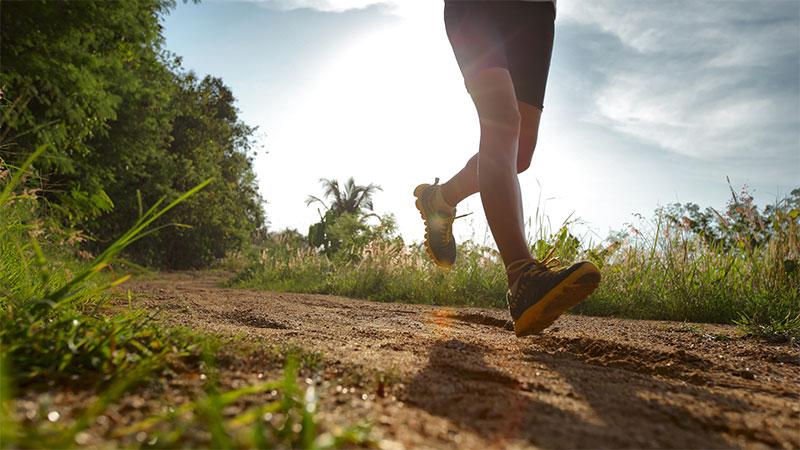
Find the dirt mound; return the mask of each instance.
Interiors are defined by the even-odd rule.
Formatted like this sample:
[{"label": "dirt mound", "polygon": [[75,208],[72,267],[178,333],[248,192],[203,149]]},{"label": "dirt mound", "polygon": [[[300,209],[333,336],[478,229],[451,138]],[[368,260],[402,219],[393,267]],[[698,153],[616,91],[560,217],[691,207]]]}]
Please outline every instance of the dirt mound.
[{"label": "dirt mound", "polygon": [[[163,319],[225,335],[239,335],[255,342],[291,343],[323,354],[323,378],[332,381],[321,394],[322,420],[342,424],[365,418],[375,424],[377,431],[397,447],[452,448],[762,448],[800,448],[800,353],[791,345],[771,345],[739,336],[732,327],[568,316],[543,334],[518,340],[512,333],[506,312],[473,308],[460,309],[369,302],[330,296],[262,292],[217,288],[217,279],[204,274],[172,274],[135,282],[128,286],[147,307],[161,310]],[[253,355],[237,369],[238,376],[255,376],[259,371],[259,355]],[[375,374],[380,374],[382,380],[375,389]]]}]

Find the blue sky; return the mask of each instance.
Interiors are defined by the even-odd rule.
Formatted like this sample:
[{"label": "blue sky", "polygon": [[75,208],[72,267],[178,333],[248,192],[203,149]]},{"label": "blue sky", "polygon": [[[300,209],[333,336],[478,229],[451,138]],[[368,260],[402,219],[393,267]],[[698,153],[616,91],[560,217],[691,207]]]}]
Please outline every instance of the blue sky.
[{"label": "blue sky", "polygon": [[[729,195],[726,175],[737,188],[746,183],[762,205],[800,185],[800,1],[597,1],[559,0],[555,45],[539,142],[531,169],[520,176],[527,216],[543,207],[554,226],[573,212],[586,223],[581,230],[602,238],[640,213],[648,217],[660,203],[689,202],[723,207]],[[272,229],[296,228],[304,232],[319,216],[303,203],[308,194],[320,194],[318,178],[355,178],[358,183],[376,182],[384,188],[375,198],[377,212],[396,214],[401,233],[409,240],[421,240],[423,232],[410,192],[417,183],[450,178],[478,148],[477,120],[444,32],[441,1],[435,0],[262,0],[180,4],[164,21],[167,48],[183,57],[184,66],[199,73],[220,76],[234,90],[243,120],[259,127],[260,150],[255,166]],[[458,206],[460,211],[477,213],[455,226],[457,236],[482,240],[486,235],[480,200],[475,196]]]}]

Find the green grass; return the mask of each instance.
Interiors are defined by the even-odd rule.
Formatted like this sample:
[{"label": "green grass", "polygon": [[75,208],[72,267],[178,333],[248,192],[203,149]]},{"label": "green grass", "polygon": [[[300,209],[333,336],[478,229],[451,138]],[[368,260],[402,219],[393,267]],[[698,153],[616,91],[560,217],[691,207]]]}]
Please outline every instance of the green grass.
[{"label": "green grass", "polygon": [[[116,430],[111,441],[126,447],[171,448],[185,446],[205,448],[333,448],[370,443],[370,427],[361,424],[332,433],[320,428],[316,418],[317,396],[312,387],[302,388],[297,382],[301,362],[306,371],[321,365],[321,355],[296,348],[264,349],[265,354],[279,354],[285,361],[284,378],[221,393],[217,365],[222,343],[215,337],[157,323],[136,307],[108,308],[109,290],[123,283],[129,276],[116,276],[110,269],[112,262],[127,246],[166,225],[156,226],[156,220],[209,183],[210,179],[168,203],[163,199],[148,209],[140,208],[140,217],[128,231],[87,264],[76,259],[76,248],[66,241],[57,224],[49,223],[36,196],[23,189],[31,162],[45,151],[39,148],[11,177],[1,170],[0,213],[0,413],[0,448],[72,448],[86,441],[87,432],[108,407],[125,396],[153,388],[153,381],[187,369],[202,367],[210,378],[197,398],[176,406],[167,415],[152,415],[125,429]],[[89,392],[91,401],[81,410],[51,421],[46,409],[26,419],[16,412],[18,396],[34,393],[72,393]],[[249,405],[231,417],[222,410],[233,403]],[[265,403],[257,396],[267,390],[274,393],[272,400]]]},{"label": "green grass", "polygon": [[[205,446],[210,443],[211,448],[315,448],[319,449],[336,448],[346,445],[361,445],[370,442],[370,427],[366,424],[359,424],[334,433],[319,433],[315,417],[318,398],[313,384],[304,388],[297,382],[299,365],[296,357],[289,357],[286,363],[283,378],[224,393],[217,392],[213,370],[207,393],[195,401],[187,402],[162,414],[149,417],[123,429],[117,430],[117,436],[135,436],[144,433],[151,447],[164,448]],[[223,417],[223,410],[246,400],[248,396],[256,399],[232,417]],[[268,400],[258,399],[259,394],[268,394],[272,398]],[[197,436],[209,435],[208,442],[198,440]]]},{"label": "green grass", "polygon": [[[581,314],[631,318],[738,324],[749,334],[765,337],[790,338],[800,336],[800,275],[796,264],[800,256],[800,229],[796,210],[785,209],[775,214],[769,238],[755,245],[747,232],[730,233],[732,245],[713,242],[672,220],[661,210],[653,221],[644,220],[628,233],[600,244],[584,241],[571,234],[569,221],[554,231],[543,225],[533,228],[529,239],[534,256],[541,258],[552,249],[563,264],[586,258],[600,267],[603,277],[600,288],[574,311]],[[333,294],[382,301],[505,308],[505,275],[495,250],[469,242],[459,245],[457,264],[449,271],[442,271],[433,266],[420,246],[403,246],[393,242],[372,242],[356,259],[325,256],[278,232],[265,246],[259,258],[232,280],[232,286],[283,291]],[[537,213],[537,224],[546,224],[545,218]]]},{"label": "green grass", "polygon": [[789,335],[797,335],[797,318],[800,313],[800,294],[797,287],[800,280],[796,271],[789,270],[787,262],[797,258],[795,247],[800,235],[796,221],[792,219],[770,239],[762,245],[751,248],[737,247],[726,249],[717,244],[709,244],[680,228],[663,220],[656,220],[649,231],[638,231],[638,235],[617,251],[603,266],[604,281],[589,301],[578,309],[581,313],[653,319],[686,320],[697,322],[735,323],[747,321],[752,324],[767,325],[787,322],[787,317],[794,318],[795,326],[787,326],[780,332]]},{"label": "green grass", "polygon": [[502,270],[488,254],[484,254],[480,247],[462,246],[461,258],[455,270],[445,272],[435,269],[421,248],[417,247],[400,248],[392,244],[373,249],[373,254],[357,262],[332,259],[305,249],[298,249],[295,254],[276,258],[268,250],[259,262],[242,271],[230,284],[234,286],[309,293],[325,293],[381,301],[392,301],[444,305],[457,305],[502,307],[504,303],[505,280]]}]

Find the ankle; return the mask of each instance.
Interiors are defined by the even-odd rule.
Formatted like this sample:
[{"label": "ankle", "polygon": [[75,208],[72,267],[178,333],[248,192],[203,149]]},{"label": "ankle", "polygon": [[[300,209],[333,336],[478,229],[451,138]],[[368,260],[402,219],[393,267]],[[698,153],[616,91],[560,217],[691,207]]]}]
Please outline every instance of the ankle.
[{"label": "ankle", "polygon": [[455,208],[460,201],[453,187],[451,182],[448,181],[440,186],[439,192],[440,198],[446,206],[451,208]]}]

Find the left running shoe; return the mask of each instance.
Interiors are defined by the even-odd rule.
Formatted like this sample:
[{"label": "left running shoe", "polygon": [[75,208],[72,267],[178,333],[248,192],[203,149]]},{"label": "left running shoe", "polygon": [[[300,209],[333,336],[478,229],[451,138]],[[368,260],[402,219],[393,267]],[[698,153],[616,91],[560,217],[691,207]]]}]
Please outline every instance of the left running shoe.
[{"label": "left running shoe", "polygon": [[425,247],[428,254],[433,260],[437,266],[447,269],[453,265],[456,259],[456,244],[453,237],[452,226],[456,216],[456,209],[445,204],[441,197],[439,191],[441,187],[438,183],[439,179],[437,177],[434,184],[420,184],[414,190],[415,204],[425,222]]},{"label": "left running shoe", "polygon": [[584,300],[598,287],[601,278],[599,270],[590,262],[585,261],[574,264],[567,268],[553,268],[558,261],[548,256],[543,262],[532,259],[521,260],[510,264],[507,269],[510,273],[517,272],[519,276],[507,293],[507,301],[513,321],[515,334],[519,337],[540,332],[549,326],[564,312]]}]

